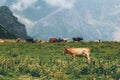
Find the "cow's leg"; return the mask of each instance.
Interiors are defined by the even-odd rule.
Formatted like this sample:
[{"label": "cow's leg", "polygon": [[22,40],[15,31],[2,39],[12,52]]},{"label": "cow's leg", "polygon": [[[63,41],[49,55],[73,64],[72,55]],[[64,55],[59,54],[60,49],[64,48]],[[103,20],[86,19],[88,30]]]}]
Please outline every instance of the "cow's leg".
[{"label": "cow's leg", "polygon": [[91,63],[91,60],[88,53],[86,57],[88,62]]},{"label": "cow's leg", "polygon": [[88,60],[87,56],[83,56],[87,59],[85,60],[88,61]]},{"label": "cow's leg", "polygon": [[75,55],[72,55],[72,59],[75,60]]},{"label": "cow's leg", "polygon": [[89,63],[91,63],[90,56],[89,58],[89,53],[85,52],[84,51],[84,56]]}]

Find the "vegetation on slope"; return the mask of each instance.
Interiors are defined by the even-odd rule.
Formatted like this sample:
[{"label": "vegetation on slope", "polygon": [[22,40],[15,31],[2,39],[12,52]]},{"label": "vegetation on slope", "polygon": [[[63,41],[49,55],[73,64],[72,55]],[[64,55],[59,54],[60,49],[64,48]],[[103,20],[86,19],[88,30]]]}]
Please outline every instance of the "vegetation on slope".
[{"label": "vegetation on slope", "polygon": [[[38,43],[31,44],[33,43],[20,43],[14,44],[16,43],[10,43],[0,44],[0,69],[0,80],[36,80],[34,79],[41,80],[110,80],[114,79],[115,80],[119,80],[120,78],[120,43],[110,42],[97,43],[93,42],[83,42],[79,43],[75,42],[76,43],[46,43],[42,44]],[[76,60],[74,61],[72,60],[70,55],[64,54],[63,53],[64,47],[88,47],[91,49],[91,53],[90,55],[93,62],[90,64],[87,63],[84,58],[80,57],[76,57]]]}]

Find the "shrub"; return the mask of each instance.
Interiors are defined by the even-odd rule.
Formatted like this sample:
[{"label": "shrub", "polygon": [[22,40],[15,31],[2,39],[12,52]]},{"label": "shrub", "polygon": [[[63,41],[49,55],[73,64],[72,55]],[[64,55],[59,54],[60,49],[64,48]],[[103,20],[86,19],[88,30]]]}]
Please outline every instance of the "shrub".
[{"label": "shrub", "polygon": [[7,75],[7,70],[3,68],[0,67],[0,75]]},{"label": "shrub", "polygon": [[18,53],[10,53],[10,56],[13,57],[17,57],[18,55]]},{"label": "shrub", "polygon": [[28,66],[29,65],[21,64],[23,65],[19,65],[19,72],[23,74],[26,74],[30,72]]},{"label": "shrub", "polygon": [[87,66],[85,66],[85,68],[84,66],[80,72],[82,75],[86,75],[90,74],[90,68]]},{"label": "shrub", "polygon": [[39,69],[36,68],[36,69],[31,70],[30,73],[33,77],[40,77],[40,73]]},{"label": "shrub", "polygon": [[120,80],[120,72],[117,73],[112,75],[112,77],[116,80]]},{"label": "shrub", "polygon": [[100,67],[95,68],[95,72],[98,74],[104,74],[104,67],[102,66],[98,66]]}]

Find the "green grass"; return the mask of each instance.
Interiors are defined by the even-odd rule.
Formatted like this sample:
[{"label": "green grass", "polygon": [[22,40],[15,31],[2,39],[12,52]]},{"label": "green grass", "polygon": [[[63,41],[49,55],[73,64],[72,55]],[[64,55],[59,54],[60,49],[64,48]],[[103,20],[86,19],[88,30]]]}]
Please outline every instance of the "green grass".
[{"label": "green grass", "polygon": [[[120,78],[120,43],[114,42],[102,42],[104,43],[86,42],[88,43],[83,42],[79,43],[77,42],[73,43],[72,42],[68,43],[46,43],[42,44],[38,43],[10,43],[0,44],[0,80],[111,80],[111,79],[115,80],[119,80]],[[90,56],[93,62],[90,64],[89,65],[83,57],[76,57],[75,61],[72,60],[70,55],[64,54],[63,55],[63,51],[65,47],[89,47],[91,50]]]}]

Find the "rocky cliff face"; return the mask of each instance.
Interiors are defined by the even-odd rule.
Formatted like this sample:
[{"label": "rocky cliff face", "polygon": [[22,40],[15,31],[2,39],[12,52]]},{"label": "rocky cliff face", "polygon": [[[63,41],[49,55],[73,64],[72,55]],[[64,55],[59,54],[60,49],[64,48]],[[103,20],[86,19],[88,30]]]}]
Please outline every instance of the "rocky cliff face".
[{"label": "rocky cliff face", "polygon": [[7,28],[6,30],[1,24],[0,26],[0,38],[5,39],[15,39],[16,37],[8,31],[7,32]]},{"label": "rocky cliff face", "polygon": [[4,6],[0,7],[0,24],[2,24],[9,32],[17,37],[24,39],[30,38],[27,34],[26,29],[24,24],[20,23],[16,17],[14,16],[13,15],[13,14],[8,7]]}]

